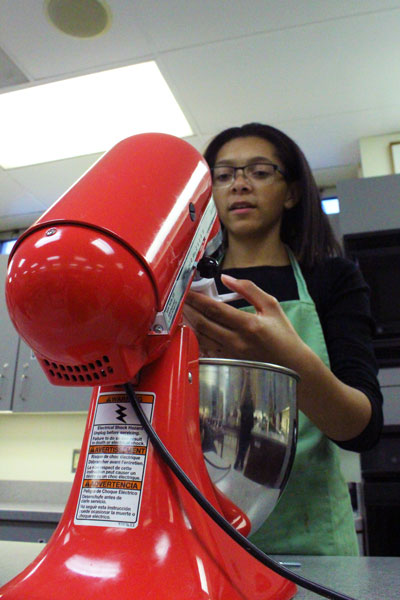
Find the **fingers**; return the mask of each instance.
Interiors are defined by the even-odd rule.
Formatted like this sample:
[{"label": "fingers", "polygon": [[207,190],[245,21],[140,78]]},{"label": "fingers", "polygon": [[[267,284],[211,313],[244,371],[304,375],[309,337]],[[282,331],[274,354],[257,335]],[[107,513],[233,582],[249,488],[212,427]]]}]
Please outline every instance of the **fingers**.
[{"label": "fingers", "polygon": [[256,308],[256,314],[249,313],[195,292],[189,292],[184,310],[186,320],[195,332],[201,349],[208,356],[222,356],[229,358],[256,360],[264,362],[276,362],[285,366],[290,366],[290,358],[300,346],[300,339],[287,318],[276,298],[264,292],[250,281],[236,279],[223,275],[223,282],[231,290],[237,292]]},{"label": "fingers", "polygon": [[[213,300],[209,303],[205,302],[204,304],[196,302],[195,298],[192,305],[187,302],[184,308],[184,316],[185,320],[196,332],[199,342],[211,343],[214,345],[220,345],[226,338],[232,330],[232,321],[225,314],[224,310],[220,310],[222,304]],[[210,303],[215,303],[215,307]],[[227,307],[222,306],[223,309]]]},{"label": "fingers", "polygon": [[254,307],[257,313],[262,314],[270,310],[278,305],[278,303],[274,297],[261,290],[257,285],[250,281],[246,280],[238,280],[230,276],[222,274],[221,276],[221,280],[224,284],[227,287],[231,290],[238,293]]},{"label": "fingers", "polygon": [[[184,313],[186,318],[190,319],[192,327],[198,331],[206,327],[208,332],[209,324],[217,324],[227,330],[234,331],[245,329],[249,326],[249,314],[222,302],[218,302],[202,294],[189,291],[186,301],[186,306],[193,309],[189,316],[189,311],[185,308]],[[239,293],[249,304],[254,306],[258,315],[276,315],[281,311],[280,306],[276,299],[263,291],[250,281],[244,280],[238,280],[223,274],[222,279],[224,283],[231,290]],[[223,332],[217,330],[212,337],[215,338]]]},{"label": "fingers", "polygon": [[208,319],[215,321],[230,327],[231,319],[235,317],[235,313],[239,311],[231,306],[222,302],[217,301],[203,294],[189,291],[186,300],[186,306],[189,306]]},{"label": "fingers", "polygon": [[206,356],[223,356],[227,358],[236,358],[237,346],[241,339],[239,332],[245,328],[247,314],[235,308],[197,293],[189,293],[184,309],[184,321],[195,331],[201,351]]}]

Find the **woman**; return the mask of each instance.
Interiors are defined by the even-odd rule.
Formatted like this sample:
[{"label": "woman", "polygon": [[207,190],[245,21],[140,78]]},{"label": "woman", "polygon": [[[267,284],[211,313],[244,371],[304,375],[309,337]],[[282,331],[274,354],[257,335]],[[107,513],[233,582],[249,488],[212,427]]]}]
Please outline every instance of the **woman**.
[{"label": "woman", "polygon": [[263,526],[250,538],[266,552],[278,554],[306,554],[357,555],[358,548],[348,487],[340,472],[338,447],[359,452],[372,447],[378,440],[382,424],[382,399],[376,377],[376,366],[371,343],[372,321],[370,316],[368,290],[356,266],[340,256],[340,250],[321,207],[319,193],[304,155],[295,143],[274,127],[253,123],[223,131],[208,146],[205,156],[212,170],[214,198],[223,227],[225,240],[220,259],[220,276],[216,280],[221,294],[233,290],[245,299],[228,306],[191,291],[184,311],[186,318],[196,333],[202,352],[206,355],[275,363],[293,369],[301,376],[298,388],[299,434],[295,460],[288,484],[276,508]]}]

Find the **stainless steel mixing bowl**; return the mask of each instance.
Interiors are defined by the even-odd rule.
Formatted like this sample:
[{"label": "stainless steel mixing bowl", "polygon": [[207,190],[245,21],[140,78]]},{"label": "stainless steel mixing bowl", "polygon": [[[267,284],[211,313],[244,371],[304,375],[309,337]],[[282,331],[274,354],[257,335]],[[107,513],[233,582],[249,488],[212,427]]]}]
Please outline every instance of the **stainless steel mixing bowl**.
[{"label": "stainless steel mixing bowl", "polygon": [[217,488],[246,513],[251,522],[251,534],[257,530],[274,508],[285,485],[293,462],[297,437],[297,409],[296,394],[297,374],[286,368],[266,363],[214,358],[200,358],[200,423],[203,453],[209,475]]}]

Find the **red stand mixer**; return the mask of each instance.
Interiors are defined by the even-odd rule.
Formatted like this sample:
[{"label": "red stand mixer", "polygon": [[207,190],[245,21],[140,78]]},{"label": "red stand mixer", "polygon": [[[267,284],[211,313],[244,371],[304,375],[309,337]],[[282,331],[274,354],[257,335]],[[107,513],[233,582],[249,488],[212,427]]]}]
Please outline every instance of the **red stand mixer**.
[{"label": "red stand mixer", "polygon": [[23,340],[32,348],[51,384],[69,386],[94,386],[78,468],[65,511],[55,533],[34,562],[0,590],[1,600],[108,599],[146,598],[184,600],[288,600],[296,594],[295,585],[262,565],[215,524],[165,465],[152,446],[131,405],[123,385],[130,381],[145,414],[178,463],[211,505],[246,535],[252,526],[247,514],[214,485],[206,468],[199,426],[199,351],[194,333],[181,323],[183,301],[207,246],[219,231],[207,164],[198,152],[183,140],[161,134],[144,134],[125,139],[107,153],[33,225],[20,238],[11,253],[5,293],[11,318]]}]

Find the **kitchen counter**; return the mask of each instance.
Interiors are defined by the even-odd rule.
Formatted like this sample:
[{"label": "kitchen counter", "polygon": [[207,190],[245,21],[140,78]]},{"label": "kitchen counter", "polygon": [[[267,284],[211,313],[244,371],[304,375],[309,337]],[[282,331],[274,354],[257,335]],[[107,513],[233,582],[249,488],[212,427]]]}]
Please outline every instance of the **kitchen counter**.
[{"label": "kitchen counter", "polygon": [[[292,570],[303,577],[309,578],[316,582],[359,600],[398,600],[400,596],[400,557],[325,557],[303,556],[292,556],[288,557],[279,557],[279,560],[297,561],[301,563],[301,567]],[[4,584],[25,568],[37,555],[43,548],[43,544],[20,542],[12,542],[0,541],[0,586]],[[295,600],[314,600],[321,597],[300,587]]]},{"label": "kitchen counter", "polygon": [[8,540],[32,542],[47,541],[52,534],[63,513],[71,488],[71,482],[40,482],[18,481],[1,481],[0,487],[0,540]]},{"label": "kitchen counter", "polygon": [[0,487],[0,510],[5,515],[18,518],[21,514],[25,513],[27,519],[35,519],[39,512],[42,520],[53,520],[53,514],[59,519],[63,512],[70,493],[72,482],[56,482],[12,481],[2,480]]}]

